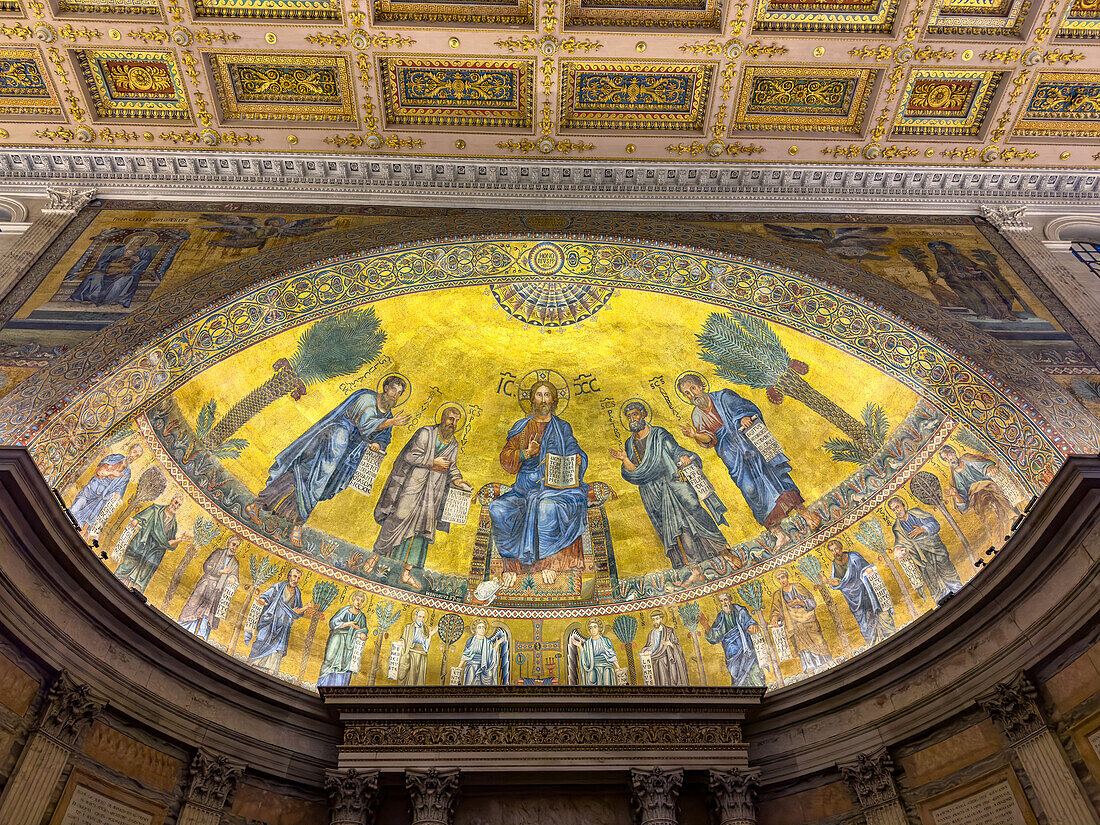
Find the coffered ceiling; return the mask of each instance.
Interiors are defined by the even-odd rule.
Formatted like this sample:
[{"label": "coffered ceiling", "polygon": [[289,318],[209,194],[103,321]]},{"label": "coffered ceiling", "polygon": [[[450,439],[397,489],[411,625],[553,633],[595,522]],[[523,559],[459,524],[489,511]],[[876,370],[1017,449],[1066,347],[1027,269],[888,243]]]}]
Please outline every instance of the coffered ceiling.
[{"label": "coffered ceiling", "polygon": [[93,147],[108,150],[187,149],[460,158],[756,161],[1051,167],[1090,167],[1100,155],[1100,0],[424,0],[0,0],[0,147]]}]

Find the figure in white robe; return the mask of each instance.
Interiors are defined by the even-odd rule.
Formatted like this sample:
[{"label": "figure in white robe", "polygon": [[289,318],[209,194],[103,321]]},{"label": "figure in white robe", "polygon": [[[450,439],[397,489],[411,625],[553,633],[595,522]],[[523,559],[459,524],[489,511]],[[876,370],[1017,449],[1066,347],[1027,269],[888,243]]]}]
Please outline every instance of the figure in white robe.
[{"label": "figure in white robe", "polygon": [[203,565],[203,572],[181,612],[178,621],[184,629],[205,640],[209,640],[210,633],[217,629],[220,622],[217,612],[223,597],[227,592],[234,592],[239,585],[239,564],[235,554],[241,543],[241,537],[234,535],[229,538],[226,547],[217,549],[210,553]]},{"label": "figure in white robe", "polygon": [[462,684],[470,686],[488,686],[508,684],[510,680],[510,647],[507,632],[504,627],[499,627],[491,636],[487,636],[487,623],[483,620],[479,620],[474,624],[473,634],[467,642],[459,664],[462,669]]},{"label": "figure in white robe", "polygon": [[584,640],[575,630],[570,638],[570,644],[575,652],[577,663],[577,683],[581,685],[596,686],[613,686],[617,684],[616,671],[620,668],[611,640],[603,634],[600,623],[596,620],[591,620],[588,625],[589,637]]}]

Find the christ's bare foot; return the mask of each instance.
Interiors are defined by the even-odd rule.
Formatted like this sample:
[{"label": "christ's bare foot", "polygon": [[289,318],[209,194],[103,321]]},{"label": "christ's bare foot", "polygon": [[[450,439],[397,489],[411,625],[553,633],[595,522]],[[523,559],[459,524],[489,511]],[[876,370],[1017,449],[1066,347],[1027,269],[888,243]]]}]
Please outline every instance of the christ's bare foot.
[{"label": "christ's bare foot", "polygon": [[501,574],[501,589],[510,589],[515,583],[517,579],[517,574],[514,572],[506,571]]},{"label": "christ's bare foot", "polygon": [[557,571],[547,568],[542,571],[542,576],[543,580],[546,585],[553,585],[557,577]]},{"label": "christ's bare foot", "polygon": [[773,532],[776,538],[776,543],[773,549],[774,552],[778,553],[781,549],[791,543],[791,539],[786,532],[780,529],[775,529]]}]

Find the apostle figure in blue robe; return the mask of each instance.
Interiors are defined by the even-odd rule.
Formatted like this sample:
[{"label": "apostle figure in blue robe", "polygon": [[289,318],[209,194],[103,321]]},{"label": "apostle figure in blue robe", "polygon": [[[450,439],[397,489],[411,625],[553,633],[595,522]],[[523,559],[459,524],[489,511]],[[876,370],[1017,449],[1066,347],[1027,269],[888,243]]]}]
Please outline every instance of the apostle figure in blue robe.
[{"label": "apostle figure in blue robe", "polygon": [[159,248],[157,234],[153,232],[139,232],[128,237],[124,245],[109,245],[99,256],[92,270],[72,293],[68,301],[90,303],[99,306],[106,304],[119,304],[129,309],[143,276],[153,261]]},{"label": "apostle figure in blue robe", "polygon": [[301,577],[301,571],[293,567],[289,572],[285,581],[275,583],[256,599],[263,605],[257,621],[256,633],[249,652],[249,663],[273,676],[279,673],[282,660],[289,648],[289,639],[294,622],[302,617],[309,609],[304,606],[298,583]]},{"label": "apostle figure in blue robe", "polygon": [[93,534],[93,527],[108,504],[114,501],[117,506],[124,496],[131,479],[131,465],[143,455],[143,447],[139,444],[132,444],[125,455],[117,454],[108,455],[100,462],[93,476],[78,493],[69,510],[76,520],[82,536],[87,540],[99,537]]},{"label": "apostle figure in blue robe", "polygon": [[908,554],[919,571],[927,593],[937,601],[962,589],[962,583],[945,545],[940,537],[941,525],[932,514],[920,508],[907,506],[903,499],[896,496],[889,499],[888,506],[897,519],[892,526],[895,553],[899,558]]},{"label": "apostle figure in blue robe", "polygon": [[[759,633],[759,626],[745,607],[733,601],[728,592],[722,591],[718,596],[721,609],[705,636],[710,644],[721,644],[725,655],[726,665],[731,677],[733,686],[765,686],[765,675],[759,664],[754,641],[750,632],[753,627]],[[707,624],[706,617],[701,615],[700,624]]]},{"label": "apostle figure in blue robe", "polygon": [[831,587],[841,592],[854,618],[867,645],[871,645],[885,639],[896,631],[892,606],[882,604],[867,578],[867,573],[873,566],[857,551],[847,551],[839,540],[832,540],[827,543],[827,548],[833,555],[832,575],[829,581]]},{"label": "apostle figure in blue robe", "polygon": [[277,456],[269,471],[267,483],[254,502],[245,507],[245,514],[257,523],[261,523],[259,508],[273,513],[291,522],[290,542],[301,547],[301,527],[319,503],[330,499],[348,487],[366,451],[384,453],[391,440],[391,427],[408,423],[408,414],[393,416],[393,408],[406,389],[406,382],[399,376],[391,375],[384,381],[381,394],[367,389],[357,391],[308,429]]},{"label": "apostle figure in blue robe", "polygon": [[365,599],[365,593],[357,592],[352,595],[351,604],[340,609],[329,620],[330,635],[327,642],[318,680],[316,686],[349,686],[354,673],[361,664],[361,660],[357,662],[355,654],[356,643],[365,644],[366,640],[367,618],[362,609]]},{"label": "apostle figure in blue robe", "polygon": [[692,423],[682,426],[683,433],[704,447],[713,447],[749,506],[756,521],[775,536],[774,551],[778,551],[792,541],[781,523],[793,510],[801,513],[811,532],[821,525],[821,519],[806,508],[798,487],[791,478],[791,464],[782,451],[768,460],[745,433],[751,425],[763,419],[761,410],[754,404],[729,388],[707,393],[702,376],[686,372],[678,381],[678,391],[692,403]]},{"label": "apostle figure in blue robe", "polygon": [[[587,455],[579,446],[568,423],[554,414],[558,403],[558,390],[549,382],[540,380],[530,389],[531,415],[515,423],[508,432],[506,444],[500,454],[500,462],[505,472],[517,474],[511,490],[492,502],[489,508],[492,527],[492,539],[504,564],[501,580],[503,590],[512,587],[521,573],[540,573],[544,583],[553,584],[559,573],[583,568],[582,536],[586,527],[588,485],[582,480],[588,463]],[[548,486],[546,482],[546,461],[549,454],[578,462],[578,486],[562,489]]]}]

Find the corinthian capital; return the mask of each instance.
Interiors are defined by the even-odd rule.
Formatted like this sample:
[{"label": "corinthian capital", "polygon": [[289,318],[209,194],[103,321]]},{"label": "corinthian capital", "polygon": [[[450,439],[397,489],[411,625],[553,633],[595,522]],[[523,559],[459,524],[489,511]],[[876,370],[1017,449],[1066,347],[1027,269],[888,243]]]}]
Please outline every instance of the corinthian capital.
[{"label": "corinthian capital", "polygon": [[207,810],[220,813],[236,787],[243,770],[240,766],[230,764],[224,756],[197,751],[191,763],[185,799],[189,803]]},{"label": "corinthian capital", "polygon": [[676,825],[678,797],[683,780],[683,769],[666,770],[659,768],[652,769],[632,769],[631,776],[632,799],[638,825]]},{"label": "corinthian capital", "polygon": [[433,768],[427,771],[406,771],[406,787],[409,793],[412,810],[412,825],[453,825],[456,804],[460,790],[460,772],[456,769],[440,771]]},{"label": "corinthian capital", "polygon": [[331,825],[372,825],[375,819],[379,794],[379,771],[348,770],[328,773],[325,779],[325,787],[329,794],[331,805]]},{"label": "corinthian capital", "polygon": [[38,726],[40,731],[69,747],[73,747],[81,734],[102,710],[105,704],[92,697],[90,688],[86,685],[76,683],[62,670],[51,686],[42,709]]},{"label": "corinthian capital", "polygon": [[990,715],[1010,744],[1014,744],[1045,729],[1046,725],[1036,701],[1037,691],[1022,672],[1014,680],[996,685],[992,693],[980,699],[979,703]]},{"label": "corinthian capital", "polygon": [[864,810],[896,802],[899,796],[893,775],[892,759],[885,749],[879,752],[859,754],[853,762],[842,764],[838,766],[843,776]]},{"label": "corinthian capital", "polygon": [[96,197],[97,191],[93,189],[80,190],[72,189],[47,188],[48,204],[41,210],[45,214],[75,214]]},{"label": "corinthian capital", "polygon": [[760,771],[726,771],[710,770],[708,778],[708,787],[711,805],[714,811],[716,825],[755,825],[757,820],[756,799],[759,787]]},{"label": "corinthian capital", "polygon": [[1025,220],[1027,206],[1009,206],[1003,205],[993,206],[982,204],[979,208],[984,219],[1000,232],[1013,231],[1029,231],[1033,228]]}]

